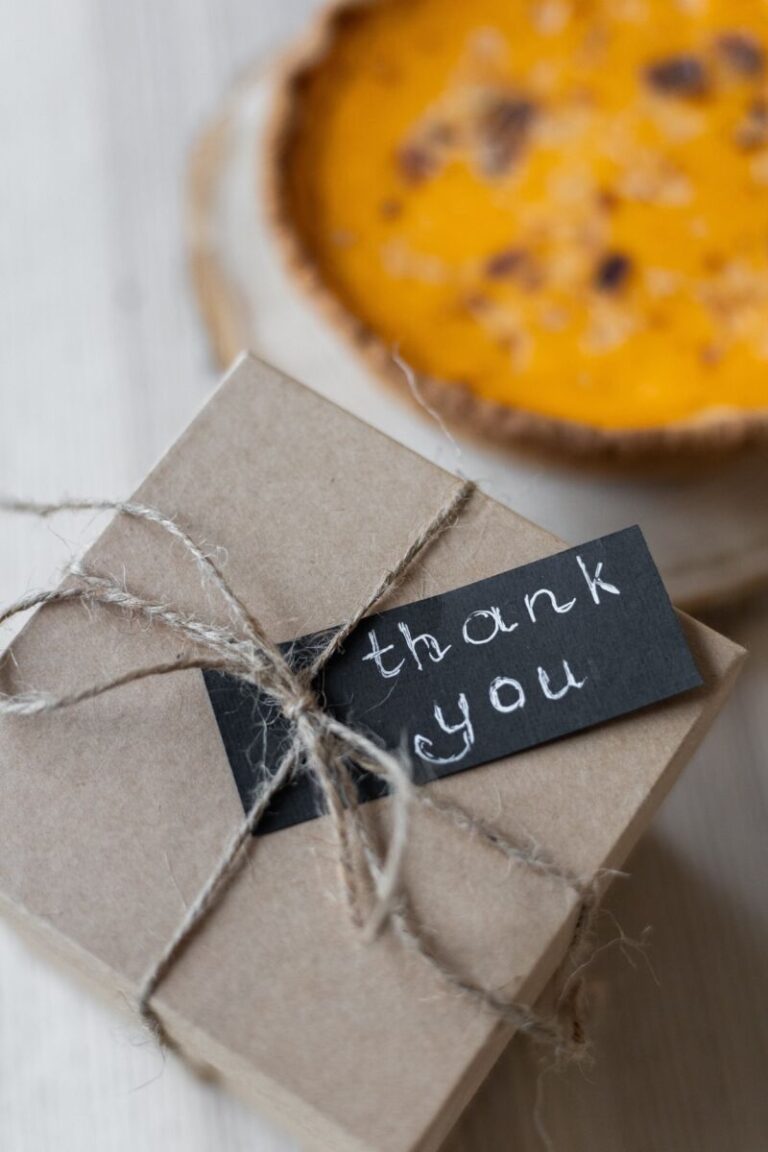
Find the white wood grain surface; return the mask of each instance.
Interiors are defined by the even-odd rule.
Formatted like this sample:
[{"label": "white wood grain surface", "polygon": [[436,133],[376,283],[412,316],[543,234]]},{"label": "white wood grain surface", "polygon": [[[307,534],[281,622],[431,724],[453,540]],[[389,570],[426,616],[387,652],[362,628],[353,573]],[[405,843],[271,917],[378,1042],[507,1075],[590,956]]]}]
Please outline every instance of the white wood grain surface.
[{"label": "white wood grain surface", "polygon": [[[216,379],[185,276],[181,203],[185,157],[194,132],[239,70],[297,30],[311,5],[305,0],[131,0],[35,0],[5,0],[0,57],[0,489],[35,496],[127,494],[203,401]],[[607,953],[598,973],[597,1062],[588,1074],[548,1074],[543,1112],[557,1152],[764,1152],[768,1147],[768,897],[768,768],[768,606],[764,602],[715,622],[751,648],[754,657],[733,701],[631,862],[632,877],[615,892],[610,906],[630,935],[655,925],[649,960],[631,968],[617,950]],[[134,1026],[87,999],[0,926],[0,1148],[5,1152],[157,1152],[161,1150],[289,1152],[291,1141],[139,1039]],[[522,1044],[514,1044],[449,1143],[451,1152],[502,1152],[540,1148],[532,1124],[535,1062]],[[70,522],[48,527],[8,520],[0,525],[0,600],[45,581],[99,526]]]}]

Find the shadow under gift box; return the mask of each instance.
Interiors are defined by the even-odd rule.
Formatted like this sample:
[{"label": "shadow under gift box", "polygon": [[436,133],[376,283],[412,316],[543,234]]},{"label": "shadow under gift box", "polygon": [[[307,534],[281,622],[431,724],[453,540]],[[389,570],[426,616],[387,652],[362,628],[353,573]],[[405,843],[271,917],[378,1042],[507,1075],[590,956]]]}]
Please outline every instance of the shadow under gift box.
[{"label": "shadow under gift box", "polygon": [[[436,1149],[510,1037],[510,1029],[450,990],[388,934],[367,945],[356,936],[337,885],[335,845],[329,819],[320,818],[253,841],[248,862],[165,980],[153,1002],[168,1032],[192,1061],[214,1067],[224,1080],[293,1130],[307,1147],[345,1152],[424,1152]],[[142,681],[67,711],[33,719],[7,719],[0,725],[0,905],[45,947],[108,992],[133,996],[242,818],[242,808],[200,671]],[[324,629],[348,618],[455,489],[456,479],[264,364],[245,357],[135,496],[179,520],[195,538],[226,549],[226,577],[276,642]],[[744,655],[740,647],[685,617],[685,633],[705,682],[702,688],[622,719],[427,785],[512,835],[524,830],[563,867],[585,876],[621,863],[721,707]],[[576,906],[576,894],[552,878],[509,865],[485,846],[417,808],[413,815],[404,877],[420,924],[460,966],[485,986],[530,1003],[540,994],[569,943]],[[17,639],[2,669],[1,691],[65,691],[180,653],[177,637],[108,614],[65,605],[38,614]],[[384,609],[440,593],[555,553],[563,544],[479,492],[381,605]],[[151,527],[118,517],[89,552],[88,564],[100,572],[123,573],[131,590],[227,624],[226,612],[179,547]],[[371,805],[386,825],[387,800]]]}]

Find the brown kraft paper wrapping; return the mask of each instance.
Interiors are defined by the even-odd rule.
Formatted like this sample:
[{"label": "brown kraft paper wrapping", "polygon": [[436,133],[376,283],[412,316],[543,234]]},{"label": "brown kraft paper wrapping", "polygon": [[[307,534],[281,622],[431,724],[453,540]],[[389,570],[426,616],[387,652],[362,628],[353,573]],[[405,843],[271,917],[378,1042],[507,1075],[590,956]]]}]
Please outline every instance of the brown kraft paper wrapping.
[{"label": "brown kraft paper wrapping", "polygon": [[[154,1004],[166,1028],[191,1060],[215,1068],[228,1083],[292,1129],[307,1147],[342,1152],[425,1152],[435,1150],[509,1038],[508,1029],[449,990],[389,935],[367,945],[356,936],[338,889],[335,847],[328,819],[319,819],[255,840],[246,866],[160,988]],[[200,672],[146,680],[51,716],[5,719],[0,726],[0,906],[32,936],[112,997],[135,990],[213,866],[243,812]],[[340,623],[352,613],[456,487],[456,479],[255,359],[245,357],[135,496],[176,518],[198,539],[226,549],[226,578],[275,640],[282,641]],[[685,632],[705,681],[704,687],[646,711],[428,785],[512,834],[524,829],[564,867],[586,876],[622,862],[726,697],[744,653],[736,645],[686,617]],[[507,866],[492,852],[418,810],[413,812],[405,878],[422,927],[482,983],[531,1004],[545,987],[569,941],[576,896],[551,878]],[[64,604],[35,616],[2,664],[0,691],[47,690],[57,694],[181,652],[179,638],[116,616]],[[433,595],[557,552],[560,542],[478,491],[458,519],[412,568],[382,609]],[[220,604],[179,548],[152,527],[118,517],[90,551],[89,565],[102,572],[125,573],[130,588],[226,623]]]}]

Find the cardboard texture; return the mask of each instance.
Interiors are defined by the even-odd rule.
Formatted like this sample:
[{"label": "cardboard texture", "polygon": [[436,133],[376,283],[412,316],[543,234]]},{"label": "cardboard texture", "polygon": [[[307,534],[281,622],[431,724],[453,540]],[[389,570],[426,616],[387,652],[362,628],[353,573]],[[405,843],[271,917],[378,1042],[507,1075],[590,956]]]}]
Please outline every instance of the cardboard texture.
[{"label": "cardboard texture", "polygon": [[[326,818],[255,839],[247,865],[160,989],[154,1003],[169,1032],[193,1061],[215,1067],[225,1080],[290,1127],[308,1147],[343,1152],[427,1152],[436,1148],[510,1036],[507,1029],[442,986],[388,936],[369,946],[357,940],[338,893],[333,838]],[[0,904],[27,932],[110,994],[132,993],[216,860],[243,811],[200,672],[142,682],[48,718],[5,720],[0,728]],[[227,549],[226,576],[277,641],[320,630],[345,619],[453,490],[457,480],[270,368],[246,357],[138,492],[137,498],[177,517],[198,538]],[[429,785],[511,832],[525,828],[564,866],[585,875],[623,860],[726,696],[743,655],[741,648],[687,618],[683,620],[705,687],[640,713]],[[421,812],[414,815],[405,877],[421,922],[477,979],[530,1002],[540,993],[569,942],[574,896],[552,880],[504,866],[496,855]],[[35,616],[3,662],[0,691],[67,690],[180,651],[177,638],[104,613],[61,605]],[[439,593],[557,552],[563,545],[480,492],[381,608]],[[117,518],[92,549],[88,562],[99,571],[125,572],[129,587],[224,622],[222,608],[179,549],[150,527]],[[386,819],[386,799],[372,805]]]}]

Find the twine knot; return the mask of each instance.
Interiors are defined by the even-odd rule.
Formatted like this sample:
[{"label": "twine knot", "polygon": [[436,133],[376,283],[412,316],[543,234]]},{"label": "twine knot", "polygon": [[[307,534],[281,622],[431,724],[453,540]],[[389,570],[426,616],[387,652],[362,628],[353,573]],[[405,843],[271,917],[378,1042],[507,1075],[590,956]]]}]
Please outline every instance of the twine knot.
[{"label": "twine knot", "polygon": [[[0,698],[0,715],[29,716],[53,712],[146,678],[193,669],[216,669],[261,690],[294,729],[288,748],[273,773],[266,775],[245,817],[226,844],[217,865],[189,907],[173,935],[144,978],[137,1001],[138,1011],[159,1037],[170,1043],[151,1002],[157,988],[207,919],[246,859],[253,834],[273,799],[300,769],[308,772],[320,790],[336,837],[339,874],[353,923],[369,941],[386,925],[407,949],[457,992],[564,1055],[580,1055],[584,1049],[584,1029],[574,1013],[581,998],[581,973],[588,960],[596,902],[595,880],[588,884],[547,858],[536,843],[516,839],[424,788],[413,788],[408,761],[324,711],[314,686],[320,673],[365,616],[393,589],[418,556],[450,526],[473,493],[474,483],[463,481],[349,619],[333,633],[307,668],[296,671],[230,586],[213,559],[178,524],[155,509],[129,502],[69,501],[54,506],[0,500],[0,509],[46,516],[65,510],[109,510],[156,526],[182,544],[206,582],[214,583],[230,613],[231,627],[223,627],[137,595],[116,580],[87,570],[81,563],[69,568],[74,582],[59,588],[22,597],[0,614],[0,623],[32,608],[77,601],[119,610],[162,625],[194,646],[191,655],[144,667],[62,696],[28,693]],[[505,999],[480,984],[445,957],[416,922],[401,880],[410,809],[414,803],[513,862],[568,888],[576,895],[580,909],[566,963],[570,971],[552,1017],[542,1018],[525,1005]],[[353,768],[375,775],[389,794],[390,822],[383,848],[375,844],[359,808]]]},{"label": "twine knot", "polygon": [[285,718],[294,725],[303,719],[318,719],[320,715],[320,706],[315,693],[307,688],[303,688],[292,698],[286,699],[282,707],[282,712]]}]

